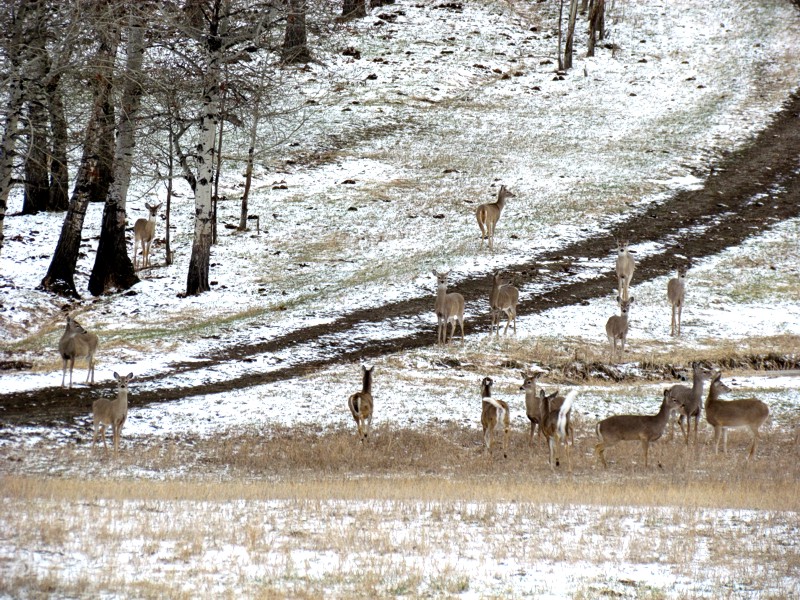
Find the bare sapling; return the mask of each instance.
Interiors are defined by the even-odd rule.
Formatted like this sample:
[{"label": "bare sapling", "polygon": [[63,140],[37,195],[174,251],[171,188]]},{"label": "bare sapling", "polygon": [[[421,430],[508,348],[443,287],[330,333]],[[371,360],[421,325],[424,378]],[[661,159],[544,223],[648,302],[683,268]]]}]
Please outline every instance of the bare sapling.
[{"label": "bare sapling", "polygon": [[63,362],[61,387],[64,387],[67,366],[69,362],[70,382],[68,388],[72,387],[73,370],[76,358],[86,357],[88,362],[87,382],[94,383],[94,357],[99,341],[97,334],[87,332],[84,328],[68,315],[66,319],[66,328],[59,341],[58,349]]},{"label": "bare sapling", "polygon": [[558,394],[558,390],[547,396],[542,389],[540,393],[541,411],[543,418],[541,429],[548,442],[549,452],[548,462],[552,470],[556,466],[560,466],[558,450],[563,444],[567,456],[568,470],[572,470],[568,439],[568,428],[572,405],[577,393],[576,389],[569,392],[562,402],[560,407],[556,409],[554,403]]},{"label": "bare sapling", "polygon": [[685,283],[686,271],[685,267],[679,267],[677,271],[677,277],[670,279],[667,286],[667,296],[672,309],[671,324],[671,336],[681,336],[681,318],[685,297]]},{"label": "bare sapling", "polygon": [[[542,429],[543,416],[541,406],[541,400],[537,388],[537,383],[543,372],[532,373],[528,372],[519,372],[523,380],[520,390],[525,392],[525,399],[526,415],[530,422],[530,427],[529,446],[533,446],[537,427],[540,439],[544,437]],[[559,410],[566,398],[557,394],[550,401],[549,406],[550,410]],[[574,435],[572,426],[568,414],[567,425],[567,430],[571,441],[574,441]]]},{"label": "bare sapling", "polygon": [[464,297],[460,294],[455,292],[451,293],[447,293],[447,279],[449,271],[440,273],[434,270],[432,273],[437,279],[437,293],[435,303],[435,311],[437,318],[438,325],[437,330],[437,343],[444,344],[448,343],[447,328],[448,324],[452,322],[452,328],[450,334],[450,341],[453,339],[457,323],[460,323],[461,335],[461,341],[464,342],[464,318],[465,302]]},{"label": "bare sapling", "polygon": [[620,315],[615,315],[609,318],[606,324],[606,332],[611,348],[611,360],[614,361],[617,354],[617,341],[620,341],[620,357],[625,351],[625,345],[629,329],[629,310],[634,301],[634,296],[627,299],[617,296],[617,302],[620,307]]},{"label": "bare sapling", "polygon": [[[691,421],[694,420],[694,443],[697,444],[698,427],[703,400],[704,382],[708,375],[706,369],[697,362],[692,362],[693,384],[691,388],[680,383],[669,388],[669,394],[681,405],[678,409],[678,422],[685,439],[685,444],[689,445],[689,435],[691,431]],[[674,420],[671,428],[674,429]],[[686,428],[683,427],[686,421]]]},{"label": "bare sapling", "polygon": [[717,372],[712,376],[708,395],[705,407],[707,421],[714,427],[715,454],[718,454],[719,438],[723,438],[723,452],[727,455],[727,429],[738,427],[746,427],[751,430],[753,437],[749,450],[748,459],[754,456],[757,446],[760,426],[766,421],[769,415],[769,407],[763,402],[754,398],[729,401],[719,400],[719,394],[731,391],[721,380],[721,373]]},{"label": "bare sapling", "polygon": [[113,375],[117,383],[117,399],[111,400],[101,398],[93,402],[92,407],[94,431],[93,446],[97,441],[98,434],[102,437],[104,448],[107,454],[106,433],[106,426],[110,426],[112,430],[114,453],[118,454],[122,428],[126,420],[128,409],[128,384],[133,378],[132,372],[125,376],[121,376],[115,371]]},{"label": "bare sapling", "polygon": [[145,268],[150,266],[150,250],[152,242],[155,236],[156,216],[162,204],[152,205],[146,202],[145,207],[149,210],[149,215],[147,219],[137,219],[134,225],[134,268],[136,271],[137,246],[141,244],[142,262],[139,268]]},{"label": "bare sapling", "polygon": [[362,391],[351,395],[348,400],[348,405],[352,415],[357,425],[358,435],[359,439],[363,442],[368,436],[372,421],[373,411],[372,382],[372,377],[374,366],[368,369],[362,365]]},{"label": "bare sapling", "polygon": [[481,422],[483,430],[484,442],[485,448],[491,453],[494,440],[494,432],[499,420],[503,426],[503,438],[502,442],[503,458],[507,458],[507,443],[510,430],[510,416],[507,402],[495,399],[491,397],[491,388],[493,384],[493,380],[489,377],[485,377],[481,382],[481,391],[482,403]]},{"label": "bare sapling", "polygon": [[621,441],[640,441],[643,448],[645,469],[648,464],[648,456],[649,444],[661,438],[672,412],[678,409],[680,405],[669,393],[669,389],[665,389],[660,411],[655,415],[617,415],[609,417],[599,422],[596,427],[596,433],[600,441],[595,447],[595,453],[599,458],[605,468],[607,464],[604,454],[605,450]]},{"label": "bare sapling", "polygon": [[617,240],[617,255],[615,268],[618,282],[619,295],[626,301],[629,297],[629,287],[635,268],[635,263],[633,258],[628,249],[628,241],[621,242]]},{"label": "bare sapling", "polygon": [[501,313],[506,313],[507,321],[504,331],[506,336],[509,324],[513,323],[513,330],[516,335],[516,313],[519,296],[519,292],[517,288],[511,284],[497,273],[493,276],[493,282],[490,294],[491,324],[490,336],[495,331],[496,326],[497,335],[499,335]]},{"label": "bare sapling", "polygon": [[493,251],[493,241],[496,225],[500,217],[507,199],[516,196],[503,185],[499,189],[496,201],[479,205],[476,211],[476,216],[481,232],[481,247],[483,247],[484,240],[488,240],[489,249]]}]

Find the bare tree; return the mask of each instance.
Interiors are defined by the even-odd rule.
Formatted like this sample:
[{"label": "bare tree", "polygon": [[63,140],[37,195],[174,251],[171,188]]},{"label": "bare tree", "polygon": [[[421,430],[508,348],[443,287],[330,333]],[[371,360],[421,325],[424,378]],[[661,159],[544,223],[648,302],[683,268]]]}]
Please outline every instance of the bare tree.
[{"label": "bare tree", "polygon": [[594,52],[596,41],[598,34],[600,40],[604,40],[604,32],[605,0],[593,0],[592,6],[589,15],[589,34],[587,56],[594,56]]},{"label": "bare tree", "polygon": [[570,0],[570,8],[568,26],[565,42],[563,68],[565,70],[571,69],[573,65],[573,53],[574,33],[577,15],[578,4],[578,0]]},{"label": "bare tree", "polygon": [[289,0],[289,6],[282,52],[282,61],[287,64],[308,62],[311,58],[307,43],[306,17],[307,9],[307,0]]},{"label": "bare tree", "polygon": [[360,18],[366,16],[366,9],[365,0],[344,0],[342,12],[342,17],[347,18]]}]

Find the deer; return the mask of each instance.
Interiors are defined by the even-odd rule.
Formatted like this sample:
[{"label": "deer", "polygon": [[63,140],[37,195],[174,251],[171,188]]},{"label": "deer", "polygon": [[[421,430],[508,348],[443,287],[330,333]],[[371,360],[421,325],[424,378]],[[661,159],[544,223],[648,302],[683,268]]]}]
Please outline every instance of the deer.
[{"label": "deer", "polygon": [[672,309],[671,324],[671,336],[681,336],[681,315],[685,297],[685,283],[686,271],[685,267],[678,267],[676,277],[669,280],[667,286],[667,297]]},{"label": "deer", "polygon": [[149,217],[146,219],[143,218],[137,219],[134,225],[134,268],[136,271],[137,244],[141,243],[142,251],[142,262],[140,269],[150,266],[150,259],[149,257],[151,244],[155,236],[156,216],[162,204],[152,205],[149,203],[144,203],[149,212]]},{"label": "deer", "polygon": [[[523,379],[523,383],[519,389],[525,392],[525,397],[526,415],[530,422],[530,427],[529,446],[534,446],[535,433],[538,425],[538,429],[540,437],[545,436],[542,430],[543,416],[540,397],[537,392],[537,381],[541,377],[542,373],[519,372]],[[566,398],[556,395],[549,403],[550,410],[559,410]],[[567,420],[567,430],[571,441],[574,443],[574,435],[568,413]]]},{"label": "deer", "polygon": [[108,451],[106,440],[106,425],[110,426],[112,430],[114,453],[118,454],[122,427],[126,421],[128,409],[128,384],[133,378],[132,372],[125,376],[121,376],[115,371],[113,375],[117,383],[117,399],[111,400],[101,398],[94,401],[92,407],[94,431],[93,440],[93,447],[97,442],[98,432],[102,438],[106,455]]},{"label": "deer", "polygon": [[635,268],[635,263],[633,258],[628,249],[628,241],[621,242],[617,239],[617,255],[615,268],[618,281],[618,290],[623,300],[627,300],[629,296],[629,287]]},{"label": "deer", "polygon": [[[679,402],[678,414],[679,416],[678,420],[681,430],[684,435],[687,447],[689,443],[689,435],[691,431],[691,422],[694,418],[694,443],[697,444],[698,427],[701,409],[703,404],[703,394],[704,382],[708,374],[705,368],[697,362],[693,362],[691,366],[693,371],[693,384],[691,388],[685,385],[677,384],[669,388],[670,395]],[[684,431],[684,419],[688,425]]]},{"label": "deer", "polygon": [[715,454],[718,454],[719,438],[723,438],[723,451],[727,456],[727,429],[735,427],[747,427],[751,430],[753,437],[747,458],[752,458],[757,447],[759,427],[767,420],[769,413],[769,407],[763,402],[754,398],[727,401],[719,400],[720,393],[730,392],[730,388],[721,381],[721,372],[717,372],[712,376],[708,395],[705,403],[706,420],[714,427]]},{"label": "deer", "polygon": [[648,465],[648,456],[649,444],[660,439],[663,433],[672,412],[679,409],[680,403],[670,395],[669,389],[665,389],[660,409],[656,415],[617,415],[609,417],[599,422],[596,427],[596,433],[600,441],[595,447],[595,453],[599,458],[606,469],[607,465],[604,453],[606,449],[621,441],[631,441],[640,440],[643,448],[645,469]]},{"label": "deer", "polygon": [[482,204],[477,207],[476,216],[481,232],[481,249],[483,246],[484,240],[488,240],[488,248],[493,251],[493,241],[495,229],[504,207],[507,199],[515,196],[505,185],[501,185],[495,202]]},{"label": "deer", "polygon": [[635,298],[631,297],[625,300],[621,296],[617,296],[616,300],[620,307],[620,315],[613,315],[608,319],[605,327],[608,339],[611,346],[611,360],[614,361],[617,350],[617,340],[621,341],[620,355],[624,354],[626,341],[629,328],[629,313],[630,307],[634,302]]},{"label": "deer", "polygon": [[372,378],[374,367],[367,368],[362,365],[362,391],[352,394],[348,399],[348,406],[357,426],[358,434],[359,439],[363,442],[368,436],[372,421],[373,411],[372,382]]},{"label": "deer", "polygon": [[519,290],[498,274],[494,274],[493,279],[492,288],[490,294],[491,326],[490,335],[494,332],[496,327],[497,335],[499,335],[501,312],[506,313],[507,321],[504,331],[505,336],[509,326],[513,321],[513,330],[516,335],[516,308],[519,297]]},{"label": "deer", "polygon": [[455,292],[451,293],[447,293],[447,279],[449,271],[440,273],[434,270],[432,272],[437,280],[437,293],[435,303],[435,311],[438,323],[437,334],[437,342],[443,344],[447,344],[447,325],[452,322],[452,327],[449,340],[453,339],[457,323],[460,324],[462,345],[464,341],[464,316],[465,304],[464,297],[460,294]]},{"label": "deer", "polygon": [[548,462],[552,471],[558,465],[557,448],[563,443],[567,455],[568,467],[570,471],[572,470],[568,444],[569,430],[569,418],[573,401],[577,395],[577,391],[573,390],[567,394],[559,408],[554,408],[559,391],[546,395],[544,390],[540,390],[541,413],[543,417],[540,429],[548,442],[549,452]]},{"label": "deer", "polygon": [[503,453],[503,457],[507,459],[507,443],[510,430],[510,416],[507,402],[501,400],[497,400],[491,397],[491,388],[493,385],[493,380],[489,377],[485,377],[481,382],[481,390],[482,404],[481,421],[483,432],[485,448],[491,453],[494,437],[494,431],[497,425],[498,421],[502,422],[504,431],[502,445]]},{"label": "deer", "polygon": [[63,363],[61,388],[64,387],[67,365],[68,361],[70,366],[70,379],[69,388],[72,388],[73,371],[76,358],[87,357],[88,366],[86,382],[94,383],[94,372],[95,368],[94,357],[99,341],[97,334],[87,332],[77,321],[67,314],[65,330],[59,341],[58,348]]}]

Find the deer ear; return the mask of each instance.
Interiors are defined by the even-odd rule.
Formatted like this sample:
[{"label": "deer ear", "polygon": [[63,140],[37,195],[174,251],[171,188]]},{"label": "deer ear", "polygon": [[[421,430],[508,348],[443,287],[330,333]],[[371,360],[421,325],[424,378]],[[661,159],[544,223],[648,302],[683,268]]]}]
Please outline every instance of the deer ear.
[{"label": "deer ear", "polygon": [[129,374],[127,378],[130,380],[131,380],[135,377],[134,376],[132,372],[130,373]]},{"label": "deer ear", "polygon": [[629,300],[629,303],[632,304],[634,303],[635,297],[631,296]]},{"label": "deer ear", "polygon": [[113,375],[114,379],[119,380],[120,378],[119,374],[117,372],[113,372]]}]

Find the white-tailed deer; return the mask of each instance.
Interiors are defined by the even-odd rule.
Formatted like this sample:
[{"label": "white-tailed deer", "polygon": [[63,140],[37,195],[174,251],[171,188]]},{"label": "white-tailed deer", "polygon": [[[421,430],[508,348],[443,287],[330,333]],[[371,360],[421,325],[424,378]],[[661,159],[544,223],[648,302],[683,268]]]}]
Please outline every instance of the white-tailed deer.
[{"label": "white-tailed deer", "polygon": [[[542,429],[543,417],[541,400],[537,388],[537,382],[542,373],[532,373],[520,372],[523,380],[520,390],[525,392],[525,397],[526,415],[530,422],[530,430],[529,445],[533,447],[536,429],[538,425],[540,438],[544,436]],[[550,410],[559,410],[566,398],[557,395],[549,401],[549,406]],[[574,443],[574,434],[568,414],[567,423],[567,430],[570,438]]]},{"label": "white-tailed deer", "polygon": [[624,354],[627,336],[629,329],[629,310],[634,301],[634,296],[627,299],[623,299],[617,295],[617,301],[620,307],[621,314],[610,317],[606,324],[606,332],[611,348],[611,360],[615,360],[617,349],[617,340],[621,341],[620,355]]},{"label": "white-tailed deer", "polygon": [[435,270],[431,272],[437,279],[437,294],[435,304],[435,311],[438,323],[437,334],[437,342],[443,344],[447,343],[447,325],[452,322],[452,327],[449,340],[453,339],[456,327],[456,322],[460,324],[462,343],[464,342],[464,316],[465,304],[464,297],[458,293],[447,293],[447,278],[450,271],[439,273]]},{"label": "white-tailed deer", "polygon": [[105,450],[107,453],[106,434],[106,425],[110,426],[112,430],[114,453],[118,453],[122,427],[126,421],[128,409],[128,384],[133,378],[132,372],[125,376],[121,376],[114,371],[113,375],[117,382],[117,399],[111,400],[101,398],[93,402],[92,406],[94,430],[93,445],[97,442],[98,432],[102,438]]},{"label": "white-tailed deer", "polygon": [[644,454],[645,467],[647,468],[649,444],[658,440],[662,435],[672,412],[680,407],[679,403],[669,395],[669,390],[665,389],[660,411],[655,415],[617,415],[609,417],[599,422],[595,428],[600,441],[595,448],[595,453],[600,459],[604,467],[608,467],[603,451],[621,441],[641,441]]},{"label": "white-tailed deer", "polygon": [[554,406],[558,391],[547,396],[543,390],[540,391],[541,411],[543,418],[541,429],[549,445],[549,464],[552,470],[554,466],[559,466],[559,460],[557,454],[558,448],[563,444],[567,455],[568,469],[572,471],[568,440],[569,426],[569,418],[573,401],[577,394],[576,390],[570,391],[557,410]]},{"label": "white-tailed deer", "polygon": [[493,251],[493,239],[496,226],[506,202],[507,198],[515,197],[515,195],[502,184],[498,192],[497,199],[494,203],[487,203],[479,205],[476,211],[476,216],[481,232],[481,247],[483,246],[484,240],[488,240],[489,249]]},{"label": "white-tailed deer", "polygon": [[498,421],[502,422],[504,431],[502,445],[504,458],[507,458],[507,442],[510,430],[510,416],[507,402],[491,398],[491,388],[493,384],[493,380],[486,376],[481,382],[481,391],[482,403],[481,422],[483,430],[485,448],[491,452],[494,436],[494,431],[497,425]]},{"label": "white-tailed deer", "polygon": [[751,431],[753,436],[748,455],[748,459],[753,456],[757,447],[759,429],[769,416],[769,407],[763,402],[755,398],[729,401],[718,400],[720,393],[731,391],[721,380],[721,373],[717,372],[712,376],[708,395],[705,407],[707,421],[714,427],[715,454],[718,453],[719,438],[723,437],[723,451],[727,455],[727,429],[735,427],[748,427]]},{"label": "white-tailed deer", "polygon": [[667,285],[667,296],[672,309],[671,324],[671,336],[680,336],[681,332],[681,315],[685,297],[685,283],[686,271],[685,267],[678,267],[677,273],[677,277],[670,279]]},{"label": "white-tailed deer", "polygon": [[136,220],[134,227],[134,268],[136,271],[137,246],[141,243],[142,251],[142,263],[140,268],[144,268],[150,266],[150,261],[149,257],[151,244],[155,236],[156,216],[158,211],[162,204],[154,205],[147,203],[145,205],[149,212],[149,217],[146,219],[141,218]]},{"label": "white-tailed deer", "polygon": [[[694,418],[694,443],[697,443],[698,426],[701,410],[703,403],[703,395],[704,381],[708,374],[705,368],[696,362],[692,362],[693,378],[693,384],[691,388],[687,386],[679,384],[669,388],[669,393],[680,405],[678,412],[679,416],[678,420],[681,430],[684,435],[686,445],[689,445],[689,435],[691,431],[691,422]],[[684,420],[687,424],[684,430]],[[674,420],[672,426],[674,430]]]},{"label": "white-tailed deer", "polygon": [[359,439],[363,442],[367,438],[371,425],[373,413],[372,380],[372,374],[375,366],[368,369],[362,365],[362,391],[351,395],[348,400],[348,405],[352,415],[357,425]]},{"label": "white-tailed deer", "polygon": [[506,313],[507,321],[504,331],[505,336],[509,326],[513,321],[513,330],[516,335],[516,309],[519,297],[519,292],[517,288],[512,285],[498,274],[493,275],[493,285],[490,293],[491,325],[490,335],[494,332],[496,326],[497,334],[499,335],[501,313]]},{"label": "white-tailed deer", "polygon": [[88,362],[87,382],[94,383],[94,356],[99,342],[97,334],[88,332],[68,315],[66,319],[66,328],[59,341],[58,349],[63,362],[61,387],[64,387],[66,371],[68,361],[70,366],[70,379],[69,388],[72,387],[73,370],[76,358],[86,357]]},{"label": "white-tailed deer", "polygon": [[633,258],[628,249],[628,241],[617,241],[618,251],[615,268],[618,281],[618,286],[619,294],[625,301],[629,296],[629,287],[635,268],[635,263]]}]

